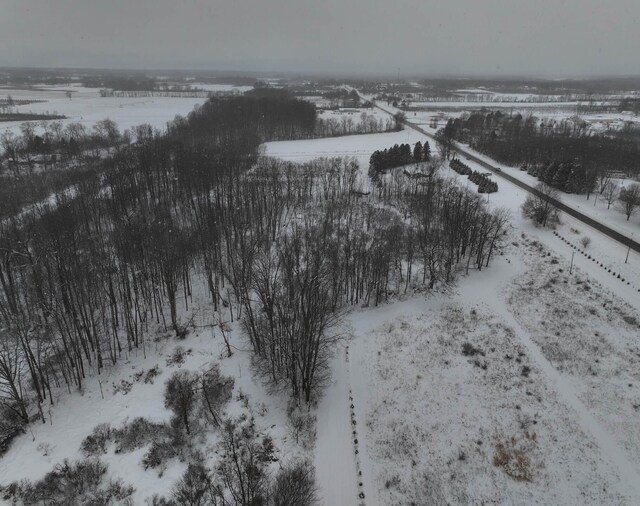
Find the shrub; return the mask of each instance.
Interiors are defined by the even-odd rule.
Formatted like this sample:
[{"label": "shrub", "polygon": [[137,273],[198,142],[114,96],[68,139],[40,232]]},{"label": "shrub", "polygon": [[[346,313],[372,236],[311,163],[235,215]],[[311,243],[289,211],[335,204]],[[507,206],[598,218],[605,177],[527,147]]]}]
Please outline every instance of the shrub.
[{"label": "shrub", "polygon": [[158,365],[157,365],[152,368],[148,370],[144,377],[144,383],[149,384],[149,383],[153,384],[154,380],[157,376],[161,374],[161,371]]},{"label": "shrub", "polygon": [[189,463],[189,464],[183,475],[173,488],[172,497],[178,505],[182,505],[197,506],[211,504],[218,504],[215,501],[215,492],[209,470],[202,463]]},{"label": "shrub", "polygon": [[67,460],[57,465],[39,481],[34,482],[24,481],[12,484],[7,488],[5,497],[22,501],[24,505],[39,504],[63,505],[72,504],[103,505],[111,504],[115,501],[125,501],[134,493],[133,487],[123,485],[121,481],[104,481],[108,467],[99,460],[91,458],[79,461],[72,464]]},{"label": "shrub", "polygon": [[178,455],[184,441],[177,441],[172,438],[164,438],[153,441],[149,450],[143,458],[142,463],[145,470],[149,468],[156,469],[163,465],[168,460]]},{"label": "shrub", "polygon": [[112,436],[116,443],[116,453],[125,452],[129,452],[142,447],[148,444],[155,439],[167,433],[167,427],[163,424],[153,422],[141,417],[137,417],[131,422],[118,429],[112,430]]},{"label": "shrub", "polygon": [[81,451],[87,456],[96,456],[107,452],[107,443],[111,440],[112,432],[110,425],[106,423],[97,425],[93,430],[91,434],[84,439],[81,444]]},{"label": "shrub", "polygon": [[14,410],[12,405],[8,405],[6,406],[0,406],[0,457],[7,451],[12,440],[19,435],[24,433],[24,427],[25,423],[19,415],[17,409]]},{"label": "shrub", "polygon": [[314,468],[307,462],[297,462],[290,466],[281,470],[276,477],[271,488],[271,504],[274,506],[313,506],[319,503],[318,491],[315,483]]},{"label": "shrub", "polygon": [[474,356],[479,354],[480,355],[485,356],[485,355],[484,351],[479,348],[474,347],[471,343],[467,342],[465,342],[462,347],[462,354],[465,356]]},{"label": "shrub", "polygon": [[532,481],[531,461],[524,448],[519,447],[517,438],[512,438],[504,442],[500,442],[496,444],[493,460],[493,464],[498,467],[501,467],[506,474],[517,481]]},{"label": "shrub", "polygon": [[205,418],[216,426],[220,426],[220,409],[231,399],[234,386],[234,378],[221,375],[218,365],[215,364],[202,374],[198,380],[198,384],[201,403],[201,409]]},{"label": "shrub", "polygon": [[306,448],[312,447],[315,441],[316,433],[315,429],[316,425],[316,417],[307,410],[295,405],[295,403],[291,403],[288,410],[288,427],[291,437],[295,438],[296,443],[300,444],[300,439],[302,436],[302,446]]},{"label": "shrub", "polygon": [[183,364],[186,356],[190,355],[193,351],[191,349],[185,350],[181,346],[177,346],[174,350],[173,354],[166,361],[167,366],[177,365],[179,366]]}]

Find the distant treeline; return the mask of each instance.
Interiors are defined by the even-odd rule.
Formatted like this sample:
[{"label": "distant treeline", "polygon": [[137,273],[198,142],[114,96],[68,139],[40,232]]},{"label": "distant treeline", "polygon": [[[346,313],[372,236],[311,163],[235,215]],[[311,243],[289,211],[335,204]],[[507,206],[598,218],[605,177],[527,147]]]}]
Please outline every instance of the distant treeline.
[{"label": "distant treeline", "polygon": [[328,137],[375,133],[396,131],[396,123],[392,118],[378,119],[373,115],[362,112],[356,121],[349,116],[344,115],[341,119],[333,118],[318,118],[316,122],[315,132],[315,136],[319,138]]},{"label": "distant treeline", "polygon": [[636,114],[640,114],[640,98],[626,98],[620,101],[619,111],[622,112],[627,111],[632,112]]},{"label": "distant treeline", "polygon": [[53,120],[65,119],[67,117],[62,115],[46,114],[20,113],[0,113],[0,122],[28,121]]},{"label": "distant treeline", "polygon": [[148,97],[203,98],[208,98],[216,95],[239,94],[239,92],[227,91],[223,91],[217,92],[201,90],[180,89],[166,90],[159,89],[145,90],[113,90],[104,88],[100,90],[100,97],[123,97],[127,98]]},{"label": "distant treeline", "polygon": [[108,88],[121,91],[136,91],[151,90],[155,89],[157,83],[157,79],[150,77],[140,75],[136,76],[100,75],[94,76],[86,76],[82,82],[82,86],[89,88]]},{"label": "distant treeline", "polygon": [[589,131],[587,123],[567,120],[559,121],[551,119],[539,120],[532,116],[512,115],[499,112],[489,112],[481,111],[472,113],[468,116],[449,120],[443,132],[444,137],[469,144],[475,149],[492,157],[501,163],[514,166],[523,165],[539,167],[547,167],[551,163],[561,163],[570,162],[581,171],[598,173],[602,172],[621,171],[634,176],[640,172],[638,162],[640,155],[640,132],[631,130],[595,134]]}]

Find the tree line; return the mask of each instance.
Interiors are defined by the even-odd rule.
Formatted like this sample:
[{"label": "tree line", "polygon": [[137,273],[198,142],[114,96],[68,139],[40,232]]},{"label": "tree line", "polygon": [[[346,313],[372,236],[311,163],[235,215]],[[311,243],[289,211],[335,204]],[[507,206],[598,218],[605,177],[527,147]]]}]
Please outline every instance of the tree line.
[{"label": "tree line", "polygon": [[382,150],[377,150],[372,153],[369,164],[369,175],[373,180],[377,179],[379,175],[390,169],[413,163],[429,162],[431,158],[431,150],[428,141],[425,141],[424,145],[419,141],[413,146],[413,150],[409,144],[396,144],[390,148]]},{"label": "tree line", "polygon": [[524,117],[520,114],[505,114],[499,111],[495,112],[478,111],[459,118],[449,120],[443,132],[444,137],[469,144],[475,149],[494,158],[501,163],[516,166],[525,164],[539,168],[546,168],[552,163],[560,164],[572,163],[575,168],[585,172],[588,180],[592,173],[598,174],[602,172],[621,171],[629,175],[637,175],[640,169],[637,164],[640,151],[637,132],[627,130],[602,133],[588,132],[586,123],[566,120],[558,121],[551,119],[540,120],[532,116]]}]

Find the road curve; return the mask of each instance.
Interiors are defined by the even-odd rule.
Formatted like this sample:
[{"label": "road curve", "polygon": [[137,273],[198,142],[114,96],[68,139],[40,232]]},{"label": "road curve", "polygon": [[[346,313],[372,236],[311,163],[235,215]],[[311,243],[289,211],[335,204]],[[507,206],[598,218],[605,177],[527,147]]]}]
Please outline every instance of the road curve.
[{"label": "road curve", "polygon": [[[636,252],[640,252],[640,243],[577,210],[574,209],[558,200],[545,195],[534,187],[506,173],[499,168],[488,163],[462,147],[458,143],[454,143],[453,150],[464,155],[467,159],[471,160],[492,172],[497,176],[502,178],[538,197],[553,204],[556,208],[604,234]],[[405,119],[404,123],[407,127],[411,128],[436,141],[434,135]],[[375,107],[388,114],[392,115],[394,114],[374,103]],[[367,99],[361,96],[365,101]]]}]

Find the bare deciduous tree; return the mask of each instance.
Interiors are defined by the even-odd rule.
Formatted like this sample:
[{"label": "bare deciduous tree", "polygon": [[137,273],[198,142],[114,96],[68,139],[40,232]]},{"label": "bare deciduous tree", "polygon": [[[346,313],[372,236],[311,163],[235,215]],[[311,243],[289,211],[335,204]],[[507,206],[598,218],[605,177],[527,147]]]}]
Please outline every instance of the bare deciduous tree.
[{"label": "bare deciduous tree", "polygon": [[535,223],[544,227],[550,224],[556,224],[559,220],[559,213],[557,209],[550,199],[559,199],[559,193],[556,189],[544,183],[540,183],[535,187],[539,194],[528,194],[522,206],[522,211],[524,216],[534,221]]},{"label": "bare deciduous tree", "polygon": [[617,206],[620,211],[623,212],[626,217],[627,221],[629,221],[630,217],[636,213],[640,207],[640,184],[636,184],[634,183],[620,189],[617,199]]}]

